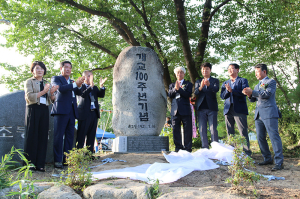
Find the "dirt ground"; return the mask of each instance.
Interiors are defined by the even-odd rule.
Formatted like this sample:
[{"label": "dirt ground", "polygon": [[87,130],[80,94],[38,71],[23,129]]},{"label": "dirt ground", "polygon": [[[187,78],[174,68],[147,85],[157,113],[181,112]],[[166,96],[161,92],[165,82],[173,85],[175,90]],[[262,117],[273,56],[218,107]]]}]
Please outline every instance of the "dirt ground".
[{"label": "dirt ground", "polygon": [[[260,195],[259,198],[300,198],[300,159],[290,158],[285,158],[284,163],[284,170],[271,172],[272,165],[262,166],[257,166],[253,170],[260,174],[267,175],[272,175],[285,178],[285,180],[274,180],[268,181],[264,179],[257,184],[257,189]],[[225,179],[229,177],[228,169],[227,166],[220,166],[220,168],[206,171],[195,171],[173,183],[163,185],[159,185],[162,190],[166,190],[176,188],[183,188],[186,190],[192,190],[196,188],[201,189],[206,188],[218,192],[228,192],[236,194],[236,192],[229,184],[225,183]],[[92,172],[138,166],[144,164],[149,164],[157,162],[163,163],[167,162],[161,153],[135,153],[121,154],[107,153],[101,155],[100,159],[94,160],[91,166],[94,166],[102,164],[101,160],[107,158],[111,158],[119,160],[124,160],[127,162],[114,162],[105,164],[92,169]],[[52,174],[60,174],[61,169],[55,169],[52,164],[47,164],[45,173],[37,172],[33,172],[33,178],[40,181],[59,181],[58,177],[52,177]],[[257,162],[263,161],[260,154],[254,154],[253,159]],[[101,181],[105,183],[106,179]],[[247,198],[249,196],[243,195]],[[212,197],[213,198],[220,198],[218,197]]]}]

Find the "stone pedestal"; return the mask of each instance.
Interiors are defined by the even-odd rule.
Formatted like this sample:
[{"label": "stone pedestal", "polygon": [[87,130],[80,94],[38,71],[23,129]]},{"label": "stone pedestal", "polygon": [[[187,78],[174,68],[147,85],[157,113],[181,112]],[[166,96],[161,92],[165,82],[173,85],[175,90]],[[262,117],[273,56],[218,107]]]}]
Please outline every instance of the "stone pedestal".
[{"label": "stone pedestal", "polygon": [[123,153],[130,152],[161,152],[162,150],[169,151],[169,138],[166,136],[120,136],[113,140],[113,152],[119,152]]}]

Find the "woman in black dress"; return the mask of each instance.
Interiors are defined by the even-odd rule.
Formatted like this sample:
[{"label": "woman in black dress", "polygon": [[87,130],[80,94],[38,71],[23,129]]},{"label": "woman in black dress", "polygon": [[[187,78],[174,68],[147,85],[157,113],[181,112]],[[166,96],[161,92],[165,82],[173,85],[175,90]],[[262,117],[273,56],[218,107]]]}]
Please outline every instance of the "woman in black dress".
[{"label": "woman in black dress", "polygon": [[44,62],[36,61],[32,63],[30,69],[33,77],[26,80],[24,87],[25,93],[26,106],[25,121],[25,139],[24,148],[25,156],[35,167],[31,169],[43,172],[45,171],[45,163],[47,147],[48,138],[49,122],[49,112],[48,107],[55,99],[54,93],[58,88],[58,86],[51,86],[43,77],[46,73],[46,68]]}]

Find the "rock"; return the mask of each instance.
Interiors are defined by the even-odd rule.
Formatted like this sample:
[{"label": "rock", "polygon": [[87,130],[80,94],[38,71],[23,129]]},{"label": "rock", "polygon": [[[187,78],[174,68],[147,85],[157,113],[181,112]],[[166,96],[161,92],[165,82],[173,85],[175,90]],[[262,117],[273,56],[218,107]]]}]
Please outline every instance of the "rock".
[{"label": "rock", "polygon": [[167,107],[167,99],[163,81],[163,67],[156,53],[152,49],[144,47],[127,47],[119,55],[114,67],[113,78],[113,97],[112,101],[113,105],[113,129],[116,136],[155,136],[159,135],[164,125]]},{"label": "rock", "polygon": [[219,192],[218,192],[214,190],[209,187],[207,188],[201,188],[198,190],[182,190],[176,191],[169,193],[164,194],[157,198],[158,199],[201,199],[213,199],[217,198],[228,199],[237,199],[246,198],[246,197],[230,194],[231,193]]},{"label": "rock", "polygon": [[38,195],[38,199],[82,199],[73,189],[67,186],[63,185],[59,186],[54,186],[50,188],[49,189],[42,192]]},{"label": "rock", "polygon": [[[19,199],[20,197],[19,195],[7,196],[10,192],[19,192],[20,190],[19,184],[17,184],[11,187],[0,190],[0,198],[3,199]],[[33,195],[37,195],[45,190],[50,188],[50,187],[54,185],[54,183],[45,182],[41,182],[39,183],[34,183],[34,191]],[[24,191],[26,190],[26,185],[23,184],[22,186]]]},{"label": "rock", "polygon": [[[24,91],[14,91],[16,92],[9,93],[0,97],[1,110],[0,113],[0,158],[9,152],[13,145],[17,149],[24,149],[25,127],[25,107],[26,109],[25,95]],[[53,117],[50,117],[49,126],[49,136],[47,148],[46,162],[53,162],[53,129],[54,131],[53,122]],[[20,159],[15,157],[13,160],[18,160]],[[49,114],[51,109],[49,107]]]},{"label": "rock", "polygon": [[132,182],[128,182],[128,180],[118,180],[118,181],[110,183],[102,184],[97,184],[89,187],[85,189],[83,193],[83,197],[86,199],[91,199],[95,198],[99,199],[103,198],[104,199],[134,199],[132,198],[141,199],[145,199],[150,198],[147,196],[147,192],[149,185],[144,184],[144,185],[139,184],[141,183]]}]

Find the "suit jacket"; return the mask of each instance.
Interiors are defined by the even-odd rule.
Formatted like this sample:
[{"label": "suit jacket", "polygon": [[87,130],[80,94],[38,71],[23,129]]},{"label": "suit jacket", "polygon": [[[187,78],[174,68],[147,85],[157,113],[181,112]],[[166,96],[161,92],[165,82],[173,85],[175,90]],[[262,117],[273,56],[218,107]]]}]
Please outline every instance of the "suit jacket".
[{"label": "suit jacket", "polygon": [[204,99],[206,96],[206,100],[209,110],[216,111],[218,111],[218,105],[217,101],[216,94],[219,90],[219,80],[215,78],[211,77],[209,78],[210,86],[208,87],[204,86],[200,92],[199,89],[200,85],[201,87],[201,82],[203,78],[200,79],[196,81],[195,85],[195,89],[194,94],[197,95],[197,100],[195,106],[196,106],[196,110],[198,110]]},{"label": "suit jacket", "polygon": [[279,118],[279,113],[275,98],[276,88],[276,81],[267,77],[262,81],[262,83],[261,84],[257,84],[253,90],[251,98],[248,99],[252,102],[253,102],[257,101],[256,106],[254,120],[258,119],[258,115],[263,119],[275,118]]},{"label": "suit jacket", "polygon": [[103,98],[105,95],[105,89],[101,89],[99,90],[97,86],[94,86],[93,89],[90,87],[86,88],[88,87],[84,84],[82,86],[82,95],[77,97],[78,103],[78,114],[79,112],[78,120],[84,120],[86,119],[88,114],[91,114],[90,108],[91,104],[90,93],[93,95],[95,100],[94,103],[97,111],[96,112],[98,118],[100,118],[99,107],[98,101],[98,97],[99,97]]},{"label": "suit jacket", "polygon": [[65,114],[69,114],[72,110],[72,106],[74,105],[75,118],[77,119],[78,118],[78,114],[76,98],[72,96],[72,91],[73,91],[75,95],[81,95],[81,91],[82,90],[77,87],[75,88],[74,89],[72,84],[68,84],[67,80],[62,75],[58,76],[53,76],[51,79],[51,84],[54,85],[59,85],[56,96],[56,99],[53,104],[51,112],[51,115]]},{"label": "suit jacket", "polygon": [[[25,95],[26,105],[36,104],[40,104],[40,98],[37,98],[37,95],[40,91],[40,81],[38,81],[35,77],[31,77],[25,81],[24,87]],[[48,106],[52,103],[50,89],[51,89],[51,85],[50,84],[50,88],[48,92],[47,93],[46,105]],[[47,81],[43,79],[43,81],[44,85],[48,83]]]},{"label": "suit jacket", "polygon": [[[245,114],[248,115],[248,110],[246,101],[246,97],[242,92],[242,91],[244,88],[249,87],[247,79],[239,77],[237,77],[235,81],[235,84],[233,88],[232,87],[233,105],[234,111],[237,113]],[[228,112],[231,104],[230,97],[231,93],[226,89],[225,84],[229,83],[230,85],[231,80],[229,79],[222,84],[221,90],[220,97],[225,100],[224,105],[224,114],[225,116]]]},{"label": "suit jacket", "polygon": [[[175,83],[170,84],[169,86],[169,90],[168,94],[171,99],[172,99],[171,112],[171,116],[175,116],[177,112],[181,115],[191,115],[190,101],[189,99],[191,96],[192,92],[193,84],[188,81],[185,81],[184,79],[182,86],[176,92],[175,87]],[[176,99],[176,94],[178,93],[180,94],[180,98]]]}]

